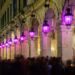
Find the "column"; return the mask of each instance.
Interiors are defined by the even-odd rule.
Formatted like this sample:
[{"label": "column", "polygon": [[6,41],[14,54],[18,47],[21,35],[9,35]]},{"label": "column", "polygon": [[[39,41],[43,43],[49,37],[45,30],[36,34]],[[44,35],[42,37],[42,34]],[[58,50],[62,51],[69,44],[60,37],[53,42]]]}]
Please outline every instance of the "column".
[{"label": "column", "polygon": [[5,46],[6,48],[6,53],[7,59],[10,59],[10,53],[11,55],[10,50],[10,44],[9,46],[8,42],[10,38],[9,32],[8,34],[7,32],[6,37],[7,45]]},{"label": "column", "polygon": [[57,30],[57,57],[62,57],[62,35],[61,26],[61,22],[58,21],[56,24]]},{"label": "column", "polygon": [[22,45],[22,54],[25,58],[29,57],[29,37],[28,26],[25,30],[24,28],[24,32],[25,38]]},{"label": "column", "polygon": [[42,39],[42,56],[46,57],[47,56],[51,57],[50,56],[50,39],[49,34],[44,34],[43,32]]},{"label": "column", "polygon": [[29,43],[28,39],[25,39],[22,46],[22,53],[25,58],[28,58],[29,56],[29,45],[28,41]]},{"label": "column", "polygon": [[10,47],[11,53],[11,59],[14,59],[14,42],[13,44],[14,36],[15,36],[13,30],[11,33],[12,43]]},{"label": "column", "polygon": [[16,30],[16,35],[18,39],[18,42],[16,44],[16,55],[21,55],[21,50],[20,46],[21,48],[20,39],[20,29],[18,27]]},{"label": "column", "polygon": [[72,39],[73,36],[72,34],[72,30],[71,26],[68,30],[67,26],[62,26],[62,59],[65,60],[72,59],[73,58],[73,54],[72,41],[73,37]]},{"label": "column", "polygon": [[[7,59],[7,53],[6,46],[4,47],[4,51],[3,58],[6,59]],[[6,36],[4,39],[4,43],[6,43]]]},{"label": "column", "polygon": [[33,57],[37,57],[37,50],[35,46],[35,37],[34,39],[30,39],[30,56]]},{"label": "column", "polygon": [[1,50],[1,59],[4,59],[4,47],[2,47]]}]

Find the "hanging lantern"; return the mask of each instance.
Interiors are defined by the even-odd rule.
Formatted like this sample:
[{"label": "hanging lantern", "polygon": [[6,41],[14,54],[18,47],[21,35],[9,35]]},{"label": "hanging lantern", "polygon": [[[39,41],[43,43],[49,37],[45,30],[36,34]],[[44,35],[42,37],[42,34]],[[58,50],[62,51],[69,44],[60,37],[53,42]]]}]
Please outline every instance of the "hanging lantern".
[{"label": "hanging lantern", "polygon": [[70,26],[72,24],[73,16],[73,15],[70,8],[68,8],[67,7],[66,12],[64,16],[64,19],[66,26]]},{"label": "hanging lantern", "polygon": [[19,42],[18,41],[17,35],[16,37],[15,35],[14,42],[15,43]]},{"label": "hanging lantern", "polygon": [[12,40],[11,37],[8,43],[9,43],[10,46],[12,44]]},{"label": "hanging lantern", "polygon": [[49,25],[45,19],[43,26],[43,29],[42,29],[44,33],[48,33],[49,31]]},{"label": "hanging lantern", "polygon": [[20,37],[20,41],[24,41],[25,38],[24,33],[23,31]]},{"label": "hanging lantern", "polygon": [[9,45],[7,41],[6,41],[5,45],[8,46]]},{"label": "hanging lantern", "polygon": [[33,28],[32,27],[29,33],[30,37],[33,38],[35,37],[35,33]]}]

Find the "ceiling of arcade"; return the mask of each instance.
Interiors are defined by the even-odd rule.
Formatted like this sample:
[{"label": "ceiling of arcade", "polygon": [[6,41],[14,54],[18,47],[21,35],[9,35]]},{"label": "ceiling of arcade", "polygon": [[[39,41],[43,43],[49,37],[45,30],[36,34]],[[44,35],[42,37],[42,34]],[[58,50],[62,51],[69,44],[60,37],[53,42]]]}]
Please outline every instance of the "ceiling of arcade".
[{"label": "ceiling of arcade", "polygon": [[[50,8],[52,8],[53,9],[56,16],[58,17],[58,13],[61,13],[62,11],[62,6],[64,5],[64,1],[66,0],[50,0]],[[37,5],[40,5],[42,2],[43,1],[44,3],[45,0],[40,1],[40,0],[39,1],[41,2]],[[31,8],[27,10],[27,15],[28,13],[28,12]],[[39,6],[37,6],[37,7],[38,7]],[[35,8],[36,8],[36,7],[35,6]]]}]

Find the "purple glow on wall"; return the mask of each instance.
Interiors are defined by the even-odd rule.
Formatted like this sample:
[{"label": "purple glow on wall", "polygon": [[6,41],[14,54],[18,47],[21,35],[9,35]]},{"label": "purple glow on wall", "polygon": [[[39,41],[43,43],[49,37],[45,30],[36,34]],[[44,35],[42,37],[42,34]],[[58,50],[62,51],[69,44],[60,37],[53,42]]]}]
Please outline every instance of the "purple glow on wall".
[{"label": "purple glow on wall", "polygon": [[8,42],[11,46],[12,42],[11,41]]},{"label": "purple glow on wall", "polygon": [[2,46],[3,47],[5,47],[4,43]]}]

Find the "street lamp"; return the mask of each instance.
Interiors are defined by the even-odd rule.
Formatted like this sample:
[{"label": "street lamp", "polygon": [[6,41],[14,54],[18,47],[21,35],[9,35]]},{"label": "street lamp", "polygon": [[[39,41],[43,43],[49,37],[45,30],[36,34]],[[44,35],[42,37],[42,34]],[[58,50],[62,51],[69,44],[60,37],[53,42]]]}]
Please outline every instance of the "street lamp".
[{"label": "street lamp", "polygon": [[8,42],[9,45],[13,44],[12,43],[12,39],[10,38]]},{"label": "street lamp", "polygon": [[17,36],[15,36],[14,41],[15,45],[18,41],[18,40]]},{"label": "street lamp", "polygon": [[35,36],[35,32],[33,28],[32,27],[29,33],[30,37],[33,39]]},{"label": "street lamp", "polygon": [[68,8],[67,7],[66,12],[64,16],[64,19],[66,26],[70,26],[72,23],[73,17],[73,13],[72,15],[71,10],[72,9]]},{"label": "street lamp", "polygon": [[[49,31],[49,25],[47,19],[45,18],[43,25],[42,30],[46,35]],[[48,11],[49,7],[49,0],[45,0],[45,7]],[[45,17],[46,17],[46,12],[45,13]]]},{"label": "street lamp", "polygon": [[23,42],[25,38],[24,33],[23,31],[20,37],[20,41]]},{"label": "street lamp", "polygon": [[5,44],[6,46],[6,47],[10,45],[8,44],[7,40]]},{"label": "street lamp", "polygon": [[49,23],[48,25],[47,20],[45,20],[43,26],[43,28],[42,29],[45,34],[47,34],[49,31]]}]

